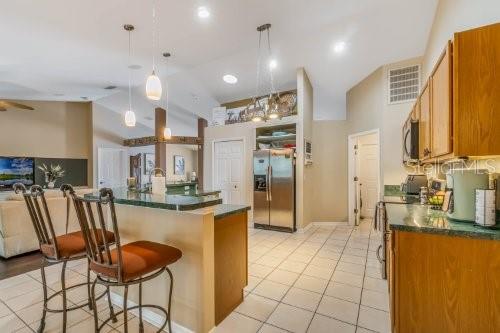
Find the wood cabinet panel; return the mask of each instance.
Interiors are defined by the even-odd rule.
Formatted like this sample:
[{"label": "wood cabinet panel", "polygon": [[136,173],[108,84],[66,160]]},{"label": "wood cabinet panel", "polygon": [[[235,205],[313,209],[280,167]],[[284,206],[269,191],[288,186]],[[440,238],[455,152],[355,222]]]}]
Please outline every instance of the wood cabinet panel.
[{"label": "wood cabinet panel", "polygon": [[452,46],[450,41],[438,61],[431,75],[430,83],[431,85],[431,122],[432,126],[431,131],[431,157],[437,157],[448,154],[452,152],[452,82]]},{"label": "wood cabinet panel", "polygon": [[430,158],[431,128],[430,92],[430,88],[428,84],[426,84],[418,101],[417,104],[419,108],[420,117],[419,128],[419,156],[421,160],[425,160]]},{"label": "wood cabinet panel", "polygon": [[500,327],[500,270],[500,241],[484,240],[419,233],[396,231],[395,258],[394,264],[396,284],[396,332],[500,332]]},{"label": "wood cabinet panel", "polygon": [[500,155],[500,23],[458,33],[454,35],[453,74],[454,78],[453,82],[454,132],[454,153],[458,156]]}]

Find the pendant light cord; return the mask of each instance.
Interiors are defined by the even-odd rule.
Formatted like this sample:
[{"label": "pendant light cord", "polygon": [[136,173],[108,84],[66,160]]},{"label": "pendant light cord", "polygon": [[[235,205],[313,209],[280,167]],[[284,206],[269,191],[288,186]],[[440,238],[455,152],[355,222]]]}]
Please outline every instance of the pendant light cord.
[{"label": "pendant light cord", "polygon": [[259,32],[258,49],[258,53],[257,70],[256,85],[254,98],[255,102],[259,96],[260,77],[261,57],[261,45],[262,33],[260,30]]},{"label": "pendant light cord", "polygon": [[270,38],[270,28],[268,28],[267,31],[268,50],[269,58],[269,67],[270,83],[271,95],[275,93],[276,91],[274,85],[273,70],[271,67],[272,55],[271,45]]},{"label": "pendant light cord", "polygon": [[153,0],[153,9],[152,13],[153,23],[153,41],[152,56],[153,68],[153,72],[155,72],[156,68],[156,59],[155,55],[156,53],[159,49],[159,30],[157,22],[156,13],[156,0]]},{"label": "pendant light cord", "polygon": [[129,32],[128,41],[128,61],[129,65],[128,76],[128,84],[129,104],[129,110],[132,111],[132,102],[131,83],[131,68],[130,70],[131,62],[131,31],[127,31]]}]

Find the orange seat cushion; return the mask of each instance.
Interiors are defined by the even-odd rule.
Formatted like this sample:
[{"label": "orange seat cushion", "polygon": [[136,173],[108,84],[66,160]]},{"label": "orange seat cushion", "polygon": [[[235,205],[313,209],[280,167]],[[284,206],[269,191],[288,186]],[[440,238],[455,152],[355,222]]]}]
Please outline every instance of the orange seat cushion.
[{"label": "orange seat cushion", "polygon": [[[86,251],[84,237],[82,231],[78,231],[56,237],[56,242],[58,246],[59,252],[59,256],[61,259],[65,259],[80,255],[83,255]],[[54,245],[50,244],[42,244],[41,249],[42,253],[46,256],[55,259],[55,249]],[[114,233],[107,231],[106,232],[107,243],[115,243],[115,238]],[[101,245],[103,244],[102,240],[101,231],[100,229],[97,229],[98,241]]]},{"label": "orange seat cushion", "polygon": [[[122,281],[126,282],[134,280],[174,263],[182,257],[182,253],[179,249],[164,244],[147,241],[137,241],[121,246],[123,267],[122,265]],[[97,273],[113,279],[118,279],[118,270],[95,262],[91,262],[91,269]],[[111,260],[113,265],[118,265],[118,253],[116,248],[111,251]]]}]

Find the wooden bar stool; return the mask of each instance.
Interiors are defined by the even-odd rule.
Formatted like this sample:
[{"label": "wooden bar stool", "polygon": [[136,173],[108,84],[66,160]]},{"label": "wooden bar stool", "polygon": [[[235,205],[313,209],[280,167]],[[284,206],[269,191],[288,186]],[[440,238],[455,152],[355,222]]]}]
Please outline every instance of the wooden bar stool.
[{"label": "wooden bar stool", "polygon": [[[82,283],[70,286],[66,286],[65,275],[67,262],[83,259],[86,257],[85,244],[83,235],[81,231],[68,233],[66,228],[66,234],[57,236],[55,233],[52,221],[43,189],[39,186],[33,185],[29,192],[22,183],[18,183],[13,186],[16,193],[22,193],[40,245],[40,250],[43,255],[44,261],[41,267],[41,274],[43,289],[44,301],[43,312],[39,327],[37,332],[43,332],[45,325],[46,312],[63,313],[63,332],[66,332],[67,312],[87,306],[92,310],[95,305],[91,296],[90,277],[90,264],[88,260],[87,275],[87,282]],[[46,264],[55,264],[62,263],[61,278],[61,289],[52,295],[48,296],[45,268]],[[88,297],[88,302],[68,308],[67,303],[66,292],[70,290],[82,286],[87,286]],[[62,295],[62,309],[52,309],[48,308],[48,302],[57,295]],[[106,243],[114,242],[115,235],[111,232],[100,230],[99,235],[103,234]],[[116,323],[116,320],[109,296],[109,287],[106,292],[100,295],[99,299],[107,293],[111,316]],[[100,239],[98,243],[102,244],[104,240]],[[69,215],[69,205],[67,213]]]},{"label": "wooden bar stool", "polygon": [[[147,241],[137,241],[123,245],[121,245],[115,209],[112,189],[102,188],[98,199],[84,198],[77,196],[71,188],[67,188],[73,198],[85,241],[87,254],[90,261],[90,269],[98,275],[92,286],[91,294],[94,298],[96,283],[108,287],[124,287],[123,309],[115,314],[117,315],[124,313],[125,333],[128,332],[127,310],[139,309],[139,331],[144,332],[142,309],[147,307],[159,310],[165,314],[165,321],[158,332],[162,331],[167,324],[171,333],[171,299],[173,287],[173,276],[168,266],[174,263],[182,257],[182,253],[179,249],[163,244]],[[169,274],[170,284],[167,310],[157,305],[142,304],[142,283],[158,276],[165,271]],[[99,234],[99,230],[104,230],[105,223],[103,209],[103,205],[109,205],[112,227],[116,239],[115,248],[111,249],[112,244],[105,242],[102,247],[98,246],[95,235]],[[139,306],[127,307],[128,286],[139,284]],[[95,329],[98,333],[111,318],[106,319],[100,326],[96,307],[94,302],[94,313]],[[94,218],[97,212],[98,221]]]}]

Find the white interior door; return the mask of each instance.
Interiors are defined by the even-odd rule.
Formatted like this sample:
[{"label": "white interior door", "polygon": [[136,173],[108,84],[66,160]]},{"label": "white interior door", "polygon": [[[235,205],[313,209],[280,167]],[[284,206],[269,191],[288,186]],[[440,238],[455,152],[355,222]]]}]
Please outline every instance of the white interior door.
[{"label": "white interior door", "polygon": [[221,190],[221,195],[224,204],[241,204],[244,202],[243,197],[243,176],[244,172],[243,167],[243,140],[235,140],[233,141],[222,141],[214,143],[214,190]]},{"label": "white interior door", "polygon": [[374,215],[375,207],[378,200],[379,172],[379,153],[378,144],[365,144],[361,143],[358,147],[359,175],[359,179],[361,198],[362,203],[361,210],[361,216],[365,218],[372,218]]},{"label": "white interior door", "polygon": [[108,187],[111,188],[126,186],[127,170],[128,169],[127,162],[127,156],[126,151],[122,149],[106,148],[98,148],[98,188]]}]

